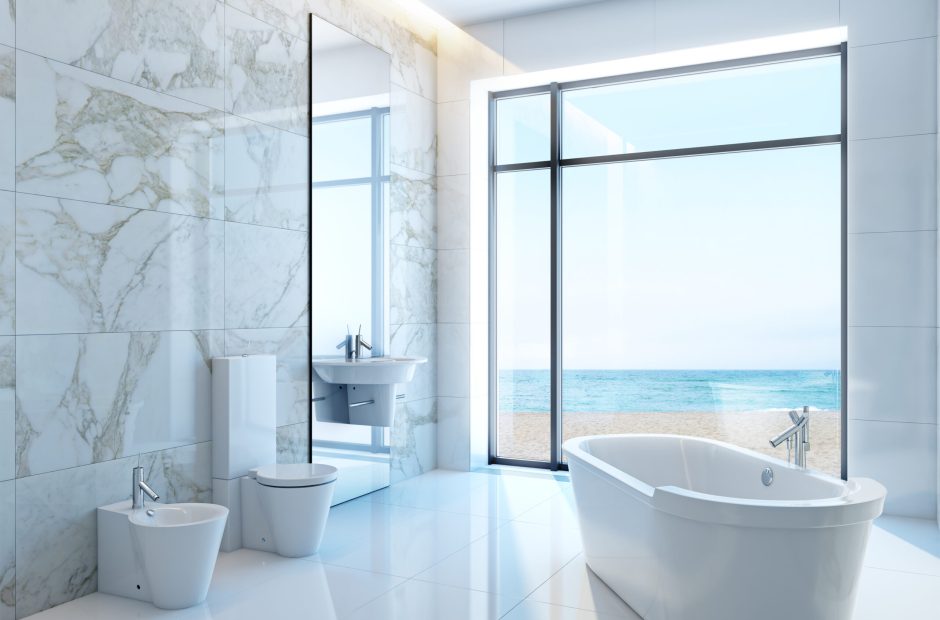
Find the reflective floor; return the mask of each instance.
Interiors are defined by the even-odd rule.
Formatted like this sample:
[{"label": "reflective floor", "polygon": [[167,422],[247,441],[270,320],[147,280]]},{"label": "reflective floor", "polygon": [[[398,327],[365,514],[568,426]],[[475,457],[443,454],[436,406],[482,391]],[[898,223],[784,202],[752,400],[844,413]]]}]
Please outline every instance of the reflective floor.
[{"label": "reflective floor", "polygon": [[[582,620],[638,617],[583,565],[570,485],[563,477],[503,469],[488,473],[433,472],[333,508],[321,552],[311,558],[294,560],[247,550],[220,555],[208,600],[202,606],[179,612],[160,611],[150,605],[97,593],[33,616],[38,619],[101,620],[141,618],[232,619],[433,619]],[[936,522],[884,517],[876,523],[866,561],[856,613],[856,620],[894,618],[935,620],[940,606],[940,534]]]}]

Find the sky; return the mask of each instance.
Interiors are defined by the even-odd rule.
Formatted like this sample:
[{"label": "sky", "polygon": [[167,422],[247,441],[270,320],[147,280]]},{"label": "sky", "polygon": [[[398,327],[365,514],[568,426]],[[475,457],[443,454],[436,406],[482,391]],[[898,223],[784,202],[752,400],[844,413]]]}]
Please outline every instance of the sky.
[{"label": "sky", "polygon": [[[565,168],[562,173],[564,368],[576,369],[837,369],[840,364],[841,229],[840,146],[821,146]],[[573,157],[840,133],[840,60],[835,57],[567,92],[563,104],[563,157]],[[497,177],[498,351],[500,368],[534,369],[549,368],[550,173],[543,170],[502,173]],[[546,94],[499,103],[497,125],[498,163],[548,159]]]}]

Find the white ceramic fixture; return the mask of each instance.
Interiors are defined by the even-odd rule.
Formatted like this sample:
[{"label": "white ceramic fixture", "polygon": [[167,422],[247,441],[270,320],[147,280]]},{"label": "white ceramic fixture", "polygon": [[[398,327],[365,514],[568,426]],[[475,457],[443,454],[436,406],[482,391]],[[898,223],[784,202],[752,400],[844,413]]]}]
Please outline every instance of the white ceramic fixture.
[{"label": "white ceramic fixture", "polygon": [[243,547],[273,552],[290,557],[301,557],[315,553],[322,539],[338,474],[337,468],[326,464],[276,464],[276,357],[268,355],[213,358],[213,375],[213,499],[233,511],[222,541],[222,550],[230,551]]},{"label": "white ceramic fixture", "polygon": [[193,503],[169,504],[147,504],[144,508],[134,509],[130,500],[99,508],[97,512],[98,524],[98,590],[102,592],[150,602],[161,609],[182,609],[201,603],[207,596],[229,510],[220,505]]},{"label": "white ceramic fixture", "polygon": [[326,382],[336,384],[378,385],[408,383],[413,379],[417,365],[426,363],[428,359],[421,357],[372,357],[366,358],[347,360],[343,358],[315,358],[313,362],[314,368],[319,376]]},{"label": "white ceramic fixture", "polygon": [[850,620],[872,520],[881,514],[886,489],[874,480],[861,478],[845,481],[790,465],[783,461],[713,440],[666,435],[613,435],[569,439],[564,444],[572,479],[587,565],[645,620],[756,618],[764,620]]}]

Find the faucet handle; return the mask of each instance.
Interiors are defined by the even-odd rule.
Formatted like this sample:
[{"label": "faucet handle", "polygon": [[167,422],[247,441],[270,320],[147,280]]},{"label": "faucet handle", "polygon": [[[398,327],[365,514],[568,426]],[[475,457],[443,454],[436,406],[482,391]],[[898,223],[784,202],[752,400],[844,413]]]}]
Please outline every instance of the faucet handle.
[{"label": "faucet handle", "polygon": [[372,351],[372,345],[365,341],[361,336],[357,336],[356,341],[359,346],[364,347],[368,350]]}]

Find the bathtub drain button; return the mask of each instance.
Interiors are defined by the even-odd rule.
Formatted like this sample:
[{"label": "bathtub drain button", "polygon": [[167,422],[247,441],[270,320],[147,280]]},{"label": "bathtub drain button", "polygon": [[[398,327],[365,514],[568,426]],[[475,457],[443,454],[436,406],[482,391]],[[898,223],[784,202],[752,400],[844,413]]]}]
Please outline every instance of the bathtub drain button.
[{"label": "bathtub drain button", "polygon": [[769,486],[773,484],[774,478],[774,470],[770,467],[765,467],[762,472],[761,477],[762,482],[765,486]]}]

